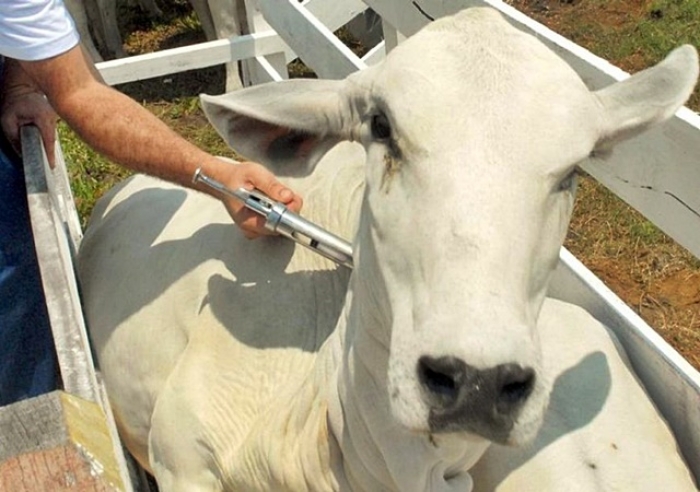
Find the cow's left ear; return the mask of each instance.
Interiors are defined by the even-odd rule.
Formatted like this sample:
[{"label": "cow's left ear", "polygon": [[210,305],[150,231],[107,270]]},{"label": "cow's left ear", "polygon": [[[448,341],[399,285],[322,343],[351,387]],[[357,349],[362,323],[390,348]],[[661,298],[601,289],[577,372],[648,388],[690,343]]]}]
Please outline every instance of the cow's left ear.
[{"label": "cow's left ear", "polygon": [[247,158],[265,165],[278,175],[296,176],[308,174],[323,155],[338,142],[350,138],[354,111],[350,107],[351,102],[345,91],[346,85],[344,81],[299,79],[260,85],[218,96],[200,95],[200,100],[206,116],[229,146]]},{"label": "cow's left ear", "polygon": [[689,98],[696,84],[698,77],[698,54],[694,47],[686,45],[674,50],[659,64],[640,72],[623,81],[611,85],[594,93],[604,108],[604,128],[600,139],[596,147],[597,151],[604,151],[610,148],[616,143],[641,133],[655,124],[669,119]]}]

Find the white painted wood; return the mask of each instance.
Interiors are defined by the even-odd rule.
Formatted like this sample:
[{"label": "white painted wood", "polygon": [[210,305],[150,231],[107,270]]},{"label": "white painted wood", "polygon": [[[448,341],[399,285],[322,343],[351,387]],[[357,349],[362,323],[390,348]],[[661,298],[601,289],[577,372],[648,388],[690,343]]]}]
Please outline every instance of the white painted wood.
[{"label": "white painted wood", "polygon": [[382,22],[382,27],[384,35],[385,49],[385,53],[388,53],[396,47],[404,40],[406,39],[404,35],[400,32],[392,25],[387,21],[383,19]]},{"label": "white painted wood", "polygon": [[[280,73],[277,69],[277,65],[270,62],[269,57],[257,57],[249,61],[249,64],[247,68],[249,74],[248,77],[255,84],[260,84],[270,82],[276,82],[288,79],[288,75],[285,66],[283,73]],[[280,55],[284,58],[284,54]]]},{"label": "white painted wood", "polygon": [[696,478],[700,478],[700,374],[674,349],[598,278],[569,252],[562,248],[559,265],[554,275],[550,289],[551,296],[582,306],[612,329],[623,344],[633,367],[659,409],[664,415],[674,432],[684,455]]},{"label": "white painted wood", "polygon": [[323,22],[323,24],[333,31],[346,24],[352,19],[363,12],[367,9],[367,5],[360,0],[331,1],[323,0],[304,0],[301,4],[309,13]]},{"label": "white painted wood", "polygon": [[[244,86],[249,86],[274,81],[288,79],[287,63],[292,60],[295,56],[291,49],[285,43],[285,50],[265,56],[259,56],[241,60],[240,63],[242,68],[241,72]],[[245,22],[241,27],[245,34],[250,34],[268,32],[274,32],[262,15],[258,7],[256,0],[245,0],[245,9],[246,17]]]},{"label": "white painted wood", "polygon": [[[284,52],[288,63],[297,56],[273,30],[265,29],[267,22],[252,9],[254,33],[223,40],[218,40],[185,47],[163,50],[152,53],[98,63],[97,67],[106,83],[114,85],[152,78],[237,61]],[[305,4],[313,15],[318,14],[318,19],[332,31],[336,30],[347,22],[355,15],[362,12],[366,6],[357,0],[352,0],[348,3],[333,5],[321,0],[308,0]],[[268,62],[274,67],[276,72],[286,78],[285,72],[279,62],[279,58],[268,57]]]},{"label": "white painted wood", "polygon": [[267,55],[284,51],[286,46],[273,30],[262,33],[258,33],[219,40],[178,48],[160,51],[128,58],[103,62],[96,65],[106,83],[113,85],[167,75],[194,69],[198,69],[253,57]]},{"label": "white painted wood", "polygon": [[420,9],[410,0],[364,0],[365,3],[382,17],[383,21],[387,22],[402,34],[407,37],[415,33],[428,23],[430,20],[424,16]]},{"label": "white painted wood", "polygon": [[382,41],[373,48],[362,57],[362,61],[367,65],[370,66],[378,63],[384,59],[386,55],[386,48],[385,43],[386,42]]},{"label": "white painted wood", "polygon": [[60,208],[56,202],[57,191],[53,174],[63,172],[63,164],[57,154],[56,170],[52,172],[49,168],[38,131],[35,127],[23,127],[21,140],[30,217],[51,326],[53,333],[63,385],[67,392],[91,401],[98,401],[97,382],[95,378],[94,365],[86,332],[72,264],[71,252],[76,250],[76,246],[69,246],[62,219],[59,214]]},{"label": "white painted wood", "polygon": [[267,21],[304,62],[322,78],[337,79],[342,78],[367,66],[351,50],[335,37],[327,27],[307,10],[294,0],[259,0],[259,6]]}]

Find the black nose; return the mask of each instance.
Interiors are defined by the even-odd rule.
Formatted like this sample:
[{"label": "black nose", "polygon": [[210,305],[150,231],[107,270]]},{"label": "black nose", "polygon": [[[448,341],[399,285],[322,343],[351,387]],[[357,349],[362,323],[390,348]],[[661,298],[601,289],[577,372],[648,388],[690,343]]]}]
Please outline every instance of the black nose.
[{"label": "black nose", "polygon": [[422,356],[418,363],[418,376],[430,407],[429,424],[432,432],[472,431],[496,442],[505,442],[514,424],[520,410],[532,392],[536,378],[534,369],[516,364],[503,364],[486,369],[477,369],[454,357],[434,357]]}]

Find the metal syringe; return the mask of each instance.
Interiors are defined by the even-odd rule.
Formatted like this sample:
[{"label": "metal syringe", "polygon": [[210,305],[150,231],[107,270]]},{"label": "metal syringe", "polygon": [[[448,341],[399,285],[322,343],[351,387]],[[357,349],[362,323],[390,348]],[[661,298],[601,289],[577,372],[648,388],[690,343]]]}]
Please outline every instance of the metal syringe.
[{"label": "metal syringe", "polygon": [[308,248],[337,263],[351,269],[353,268],[352,245],[347,241],[335,235],[291,211],[283,204],[274,200],[257,190],[248,190],[243,188],[231,189],[206,175],[198,168],[195,172],[192,180],[195,184],[200,183],[236,199],[240,201],[249,209],[265,218],[265,227],[269,230],[280,234],[303,246]]}]

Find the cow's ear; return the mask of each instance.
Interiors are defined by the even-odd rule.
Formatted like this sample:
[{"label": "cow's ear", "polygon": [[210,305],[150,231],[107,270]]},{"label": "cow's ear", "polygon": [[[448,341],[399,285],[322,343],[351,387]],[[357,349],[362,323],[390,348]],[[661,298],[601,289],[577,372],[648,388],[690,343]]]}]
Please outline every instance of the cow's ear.
[{"label": "cow's ear", "polygon": [[276,174],[296,176],[308,174],[323,155],[338,142],[348,138],[352,132],[351,126],[354,112],[350,110],[350,102],[345,90],[346,84],[342,81],[300,79],[260,85],[218,96],[201,95],[200,100],[204,111],[209,120],[229,146],[246,158],[269,166]]},{"label": "cow's ear", "polygon": [[604,128],[596,149],[599,153],[608,150],[616,143],[641,133],[653,125],[668,119],[686,102],[693,90],[698,78],[698,54],[694,47],[686,45],[671,52],[666,59],[654,66],[638,73],[623,81],[611,85],[594,93],[604,108]]}]

